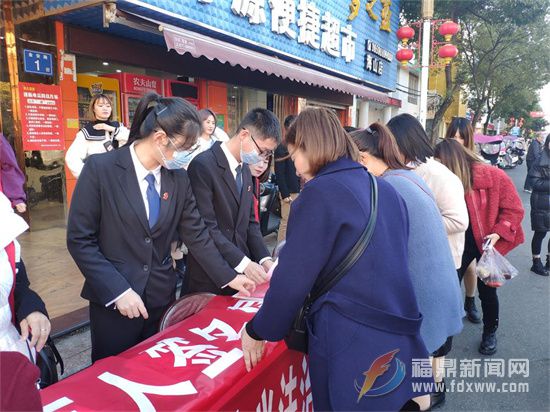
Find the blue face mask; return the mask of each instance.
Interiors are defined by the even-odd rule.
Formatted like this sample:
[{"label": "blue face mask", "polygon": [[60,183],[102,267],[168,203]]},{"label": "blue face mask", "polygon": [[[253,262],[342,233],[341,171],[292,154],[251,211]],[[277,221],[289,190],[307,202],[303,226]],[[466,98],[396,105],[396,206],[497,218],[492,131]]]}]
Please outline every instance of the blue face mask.
[{"label": "blue face mask", "polygon": [[256,149],[254,149],[250,152],[244,152],[242,146],[242,140],[241,143],[240,156],[242,162],[251,165],[261,162],[263,159],[258,153]]},{"label": "blue face mask", "polygon": [[196,154],[196,150],[190,150],[174,151],[172,159],[167,159],[163,152],[159,146],[159,151],[161,155],[163,162],[165,168],[171,170],[179,169],[183,168],[187,168],[189,164]]}]

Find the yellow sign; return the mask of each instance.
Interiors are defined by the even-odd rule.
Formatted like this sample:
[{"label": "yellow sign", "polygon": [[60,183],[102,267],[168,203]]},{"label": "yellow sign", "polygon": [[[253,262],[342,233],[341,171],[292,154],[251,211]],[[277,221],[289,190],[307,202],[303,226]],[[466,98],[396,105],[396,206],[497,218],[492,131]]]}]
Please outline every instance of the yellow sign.
[{"label": "yellow sign", "polygon": [[351,0],[351,2],[349,6],[350,14],[347,19],[349,21],[351,21],[355,19],[358,15],[360,8],[360,0]]}]

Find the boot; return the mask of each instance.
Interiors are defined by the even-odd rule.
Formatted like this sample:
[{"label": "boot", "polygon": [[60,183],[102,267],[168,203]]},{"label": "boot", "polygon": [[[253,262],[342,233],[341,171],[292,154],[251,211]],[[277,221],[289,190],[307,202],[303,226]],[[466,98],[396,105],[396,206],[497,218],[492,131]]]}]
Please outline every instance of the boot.
[{"label": "boot", "polygon": [[446,397],[446,389],[445,380],[443,379],[440,383],[436,383],[436,389],[441,389],[430,394],[431,398],[430,410],[431,409],[433,409],[443,405],[445,403]]},{"label": "boot", "polygon": [[475,297],[467,297],[465,298],[464,309],[466,313],[467,317],[467,318],[470,322],[475,323],[477,324],[481,322],[481,318],[475,304]]},{"label": "boot", "polygon": [[478,349],[481,354],[486,355],[492,355],[496,353],[497,349],[497,344],[496,333],[497,327],[493,327],[491,328],[485,328],[482,337],[482,341]]},{"label": "boot", "polygon": [[541,276],[549,276],[549,273],[547,269],[543,265],[541,260],[539,256],[538,258],[533,258],[533,264],[530,270],[535,273]]}]

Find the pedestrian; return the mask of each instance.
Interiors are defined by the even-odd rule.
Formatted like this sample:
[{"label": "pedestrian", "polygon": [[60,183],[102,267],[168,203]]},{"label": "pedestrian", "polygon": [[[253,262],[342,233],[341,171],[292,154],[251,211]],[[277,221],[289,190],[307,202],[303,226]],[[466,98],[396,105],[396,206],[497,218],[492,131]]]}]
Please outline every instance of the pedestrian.
[{"label": "pedestrian", "polygon": [[[464,308],[466,311],[466,316],[469,321],[476,324],[481,323],[481,319],[475,303],[475,299],[477,280],[475,261],[467,269],[464,275],[465,297],[465,303]],[[473,152],[475,152],[474,143],[474,130],[469,120],[462,117],[454,117],[451,122],[447,130],[446,137],[455,139],[461,144]]]},{"label": "pedestrian", "polygon": [[254,207],[255,219],[261,225],[261,215],[260,204],[261,190],[260,185],[268,180],[271,173],[271,167],[273,156],[271,156],[267,159],[263,159],[259,162],[253,165],[249,165],[252,177],[253,185],[253,203]]},{"label": "pedestrian", "polygon": [[543,241],[548,231],[550,231],[550,134],[548,134],[544,143],[542,153],[530,168],[528,177],[532,191],[530,199],[531,210],[530,214],[531,218],[531,227],[534,233],[531,245],[533,260],[531,271],[539,275],[548,276],[550,269],[550,240],[549,238],[547,251],[546,264],[543,266],[540,255]]},{"label": "pedestrian", "polygon": [[25,176],[19,167],[13,150],[10,144],[1,132],[0,134],[0,189],[11,202],[13,208],[14,206],[18,213],[23,213],[27,210],[26,201],[26,194],[24,190]]},{"label": "pedestrian", "polygon": [[71,145],[67,151],[65,158],[66,164],[74,177],[78,178],[86,161],[91,154],[104,153],[119,148],[126,144],[129,135],[129,131],[122,123],[112,120],[113,116],[113,105],[110,97],[104,94],[95,94],[90,102],[88,109],[88,117],[91,121],[84,127],[80,129]]},{"label": "pedestrian", "polygon": [[531,142],[527,151],[526,159],[527,170],[527,174],[524,185],[524,191],[530,193],[532,192],[531,180],[529,178],[529,172],[541,154],[542,154],[544,138],[542,132],[536,132]]},{"label": "pedestrian", "polygon": [[21,248],[16,238],[28,229],[28,225],[23,218],[15,214],[8,198],[0,191],[0,219],[2,226],[0,233],[0,351],[12,351],[19,352],[34,362],[35,356],[35,350],[40,351],[45,344],[51,330],[51,326],[44,303],[37,293],[29,288],[29,282],[25,267],[21,257]]},{"label": "pedestrian", "polygon": [[[387,125],[395,137],[401,153],[407,165],[423,178],[434,195],[438,207],[447,233],[448,240],[453,256],[456,270],[461,267],[461,261],[464,248],[464,240],[465,232],[468,227],[468,213],[464,197],[464,189],[460,179],[447,168],[433,158],[434,150],[428,136],[419,121],[409,114],[402,114],[392,118]],[[466,295],[464,308],[471,321],[479,318],[474,299],[470,299]]]},{"label": "pedestrian", "polygon": [[[269,158],[280,141],[281,132],[279,122],[273,113],[265,109],[256,108],[248,112],[240,123],[233,137],[227,142],[216,142],[210,149],[194,158],[188,169],[189,177],[197,203],[198,209],[221,253],[236,273],[243,273],[257,284],[267,282],[267,273],[273,262],[265,244],[254,211],[252,176],[248,165],[253,165]],[[199,292],[209,292],[219,294],[234,294],[235,290],[215,284],[211,279],[206,276],[197,256],[191,250],[188,257],[186,293]]]},{"label": "pedestrian", "polygon": [[[399,410],[414,397],[424,393],[412,391],[412,374],[404,374],[400,385],[380,396],[363,396],[372,386],[368,379],[370,367],[382,362],[386,371],[393,357],[409,366],[414,358],[427,359],[428,354],[419,332],[422,318],[417,305],[408,267],[408,221],[405,203],[388,182],[378,180],[378,209],[374,233],[365,251],[348,271],[329,291],[314,302],[306,318],[309,341],[309,365],[314,409],[318,411],[385,410]],[[356,145],[342,127],[334,112],[325,108],[309,108],[300,113],[286,136],[288,148],[298,172],[306,182],[290,213],[288,234],[261,308],[242,332],[242,344],[247,370],[255,367],[262,357],[264,340],[277,341],[287,335],[299,310],[312,289],[344,260],[364,231],[371,216],[371,179],[367,170],[358,163],[360,155]],[[388,379],[396,370],[392,365]]]},{"label": "pedestrian", "polygon": [[215,245],[197,209],[186,172],[182,170],[178,158],[188,155],[184,152],[195,144],[200,132],[200,119],[194,106],[180,97],[163,98],[155,93],[149,93],[141,99],[136,109],[129,144],[116,151],[89,157],[76,186],[68,217],[67,240],[68,249],[85,278],[81,296],[89,302],[92,349],[92,361],[115,355],[133,346],[157,332],[161,316],[175,297],[176,277],[171,258],[171,242],[179,236],[204,269],[203,275],[208,277],[219,287],[227,285],[245,294],[255,285],[245,277],[238,275],[225,262]]},{"label": "pedestrian", "polygon": [[[479,261],[483,252],[482,246],[488,239],[498,252],[504,255],[525,241],[521,224],[524,213],[522,203],[512,181],[504,171],[484,163],[473,153],[452,139],[445,139],[436,146],[435,154],[437,158],[459,177],[463,184],[470,222],[466,235],[465,247],[459,274],[461,278],[473,260]],[[493,355],[497,350],[496,332],[499,324],[499,302],[496,288],[488,286],[478,278],[477,285],[483,313],[483,331],[482,340],[479,347],[479,352],[485,355]]]},{"label": "pedestrian", "polygon": [[[295,201],[300,191],[300,178],[297,176],[295,167],[290,157],[285,141],[283,141],[275,151],[275,167],[276,181],[279,189],[281,205],[281,218],[277,238],[278,243],[286,239],[286,235],[289,215],[292,201]],[[284,121],[284,126],[285,136],[290,126],[296,118],[296,115],[288,115]]]},{"label": "pedestrian", "polygon": [[[386,126],[379,123],[374,123],[365,129],[350,133],[361,153],[361,162],[370,172],[391,184],[404,201],[408,212],[409,228],[408,251],[410,273],[419,308],[423,316],[420,332],[428,351],[435,357],[440,358],[441,363],[452,347],[452,337],[461,332],[463,326],[462,319],[464,312],[461,306],[461,293],[454,262],[441,216],[437,207],[434,196],[422,178],[405,165],[394,137]],[[443,401],[436,397],[432,403],[429,396],[422,400],[417,400],[423,410],[436,405],[436,400]],[[434,370],[435,381],[440,382],[443,378]]]}]

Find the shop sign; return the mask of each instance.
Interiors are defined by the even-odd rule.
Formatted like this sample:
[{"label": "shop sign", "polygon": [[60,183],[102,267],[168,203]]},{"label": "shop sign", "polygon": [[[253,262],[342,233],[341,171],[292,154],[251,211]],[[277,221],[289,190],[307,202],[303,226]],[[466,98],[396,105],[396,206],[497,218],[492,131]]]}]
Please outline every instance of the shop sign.
[{"label": "shop sign", "polygon": [[391,62],[393,61],[393,54],[389,51],[383,48],[379,45],[369,39],[366,41],[365,50],[365,69],[370,72],[372,72],[380,76],[384,73],[384,60]]},{"label": "shop sign", "polygon": [[32,50],[24,49],[24,71],[28,73],[38,74],[43,75],[49,76],[53,76],[53,58],[51,53],[46,53],[38,51]]},{"label": "shop sign", "polygon": [[62,105],[61,90],[60,86],[20,82],[19,87],[23,148],[25,150],[64,150],[64,143],[62,121]]},{"label": "shop sign", "polygon": [[129,93],[143,94],[149,92],[154,92],[159,94],[163,94],[162,81],[163,80],[152,77],[141,75],[125,73],[124,78],[124,92]]}]

